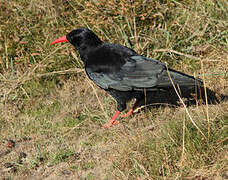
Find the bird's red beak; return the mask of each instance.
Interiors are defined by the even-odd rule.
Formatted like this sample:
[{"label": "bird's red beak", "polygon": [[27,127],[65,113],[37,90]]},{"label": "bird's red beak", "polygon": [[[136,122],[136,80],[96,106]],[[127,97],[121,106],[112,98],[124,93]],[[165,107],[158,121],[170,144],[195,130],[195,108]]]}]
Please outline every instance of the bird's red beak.
[{"label": "bird's red beak", "polygon": [[66,37],[67,36],[62,36],[64,37],[61,37],[57,39],[50,44],[51,45],[62,42],[69,42]]}]

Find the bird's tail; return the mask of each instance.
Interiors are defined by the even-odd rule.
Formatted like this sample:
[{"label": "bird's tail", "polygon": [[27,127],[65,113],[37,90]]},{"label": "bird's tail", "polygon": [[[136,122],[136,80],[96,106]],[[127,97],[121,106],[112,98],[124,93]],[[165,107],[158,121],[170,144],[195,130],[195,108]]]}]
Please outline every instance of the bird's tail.
[{"label": "bird's tail", "polygon": [[165,86],[172,85],[172,81],[174,85],[182,86],[202,86],[203,83],[202,83],[201,79],[198,79],[194,77],[183,73],[172,69],[169,69],[165,71],[164,70],[161,76],[162,79],[161,80],[159,84],[159,86]]}]

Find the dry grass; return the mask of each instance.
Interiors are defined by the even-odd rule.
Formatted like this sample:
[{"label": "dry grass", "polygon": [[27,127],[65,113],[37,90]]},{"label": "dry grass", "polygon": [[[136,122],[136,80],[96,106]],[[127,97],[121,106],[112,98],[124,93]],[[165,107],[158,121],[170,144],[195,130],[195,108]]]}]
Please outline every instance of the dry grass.
[{"label": "dry grass", "polygon": [[218,99],[223,95],[228,95],[228,27],[228,4],[225,0],[217,1],[210,0],[202,1],[109,1],[67,1],[63,0],[49,1],[14,0],[0,2],[0,129],[0,178],[5,179],[204,179],[224,179],[228,178],[227,167],[228,104],[227,99],[213,103],[200,104],[200,101],[195,105],[185,107],[179,106],[174,107],[167,105],[157,107],[154,101],[152,108],[146,108],[140,111],[130,118],[123,119],[120,125],[104,130],[100,127],[115,111],[115,103],[113,99],[87,79],[78,56],[70,45],[61,45],[57,47],[49,47],[51,41],[77,27],[87,26],[94,31],[105,41],[123,44],[148,57],[153,57],[160,61],[167,62],[173,68],[202,78],[206,86],[213,91]]}]

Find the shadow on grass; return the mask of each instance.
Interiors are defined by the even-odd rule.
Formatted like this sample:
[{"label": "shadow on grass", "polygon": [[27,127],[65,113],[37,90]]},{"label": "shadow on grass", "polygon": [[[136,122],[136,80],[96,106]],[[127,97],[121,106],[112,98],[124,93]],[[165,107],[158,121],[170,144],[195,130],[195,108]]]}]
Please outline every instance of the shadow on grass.
[{"label": "shadow on grass", "polygon": [[[226,95],[220,94],[207,88],[206,89],[206,94],[204,88],[205,87],[196,87],[190,88],[184,87],[186,88],[179,88],[179,93],[186,106],[199,105],[207,104],[206,103],[206,98],[209,105],[210,104],[220,104],[220,103],[228,101],[228,96]],[[182,106],[182,104],[175,91],[174,88],[170,88],[170,89],[163,91],[151,92],[147,92],[146,97],[145,95],[146,98],[139,103],[139,106],[144,106],[151,109],[151,108],[158,107],[166,106],[177,107]]]}]

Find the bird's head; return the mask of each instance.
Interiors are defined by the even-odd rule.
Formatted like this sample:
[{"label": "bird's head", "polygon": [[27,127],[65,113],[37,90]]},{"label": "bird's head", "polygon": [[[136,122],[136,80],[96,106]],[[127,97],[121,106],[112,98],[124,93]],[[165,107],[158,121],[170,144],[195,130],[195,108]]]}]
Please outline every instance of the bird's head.
[{"label": "bird's head", "polygon": [[70,42],[79,52],[79,53],[89,48],[90,47],[94,47],[98,46],[103,43],[102,42],[98,37],[96,34],[95,34],[90,30],[86,28],[79,28],[72,31],[66,35],[57,39],[51,43],[51,45],[62,42]]}]

